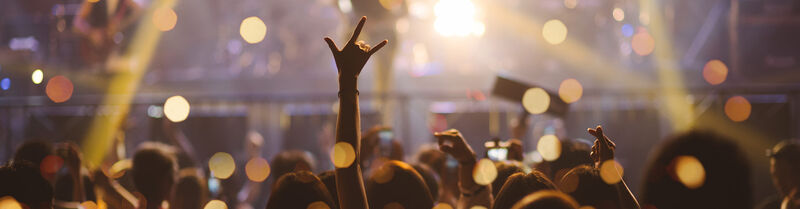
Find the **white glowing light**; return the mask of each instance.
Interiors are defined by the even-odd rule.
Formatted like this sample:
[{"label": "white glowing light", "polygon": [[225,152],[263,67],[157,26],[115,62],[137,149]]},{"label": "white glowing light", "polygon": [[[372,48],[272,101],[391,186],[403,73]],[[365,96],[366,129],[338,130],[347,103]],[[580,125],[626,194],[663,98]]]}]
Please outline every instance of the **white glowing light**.
[{"label": "white glowing light", "polygon": [[462,37],[472,35],[481,36],[485,30],[485,26],[482,22],[476,21],[475,17],[477,12],[474,3],[469,0],[440,0],[434,7],[434,13],[437,18],[434,23],[434,27],[437,32],[444,36],[458,36]]}]

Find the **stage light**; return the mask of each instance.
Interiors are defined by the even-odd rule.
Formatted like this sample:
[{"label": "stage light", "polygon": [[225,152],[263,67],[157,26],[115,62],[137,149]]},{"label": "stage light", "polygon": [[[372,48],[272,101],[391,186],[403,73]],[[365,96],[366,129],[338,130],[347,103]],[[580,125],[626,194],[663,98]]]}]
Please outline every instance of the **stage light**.
[{"label": "stage light", "polygon": [[481,27],[485,27],[483,24],[475,20],[476,8],[474,4],[469,0],[440,0],[434,7],[434,14],[436,15],[436,19],[434,23],[434,27],[437,32],[444,36],[458,36],[462,37],[470,35],[477,35],[482,34]]},{"label": "stage light", "polygon": [[204,207],[204,209],[228,209],[228,208],[225,202],[218,200],[210,200]]},{"label": "stage light", "polygon": [[331,158],[336,168],[344,168],[348,167],[352,164],[355,159],[355,151],[352,145],[346,142],[339,142],[334,145],[333,152],[331,152],[332,156]]},{"label": "stage light", "polygon": [[571,78],[569,79],[565,79],[560,85],[558,90],[559,96],[563,101],[569,104],[578,101],[582,96],[583,89],[581,83],[575,79]]},{"label": "stage light", "polygon": [[610,184],[615,184],[621,181],[624,171],[623,167],[617,161],[613,160],[607,160],[602,163],[601,162],[600,170],[600,174],[601,178],[605,183]]},{"label": "stage light", "polygon": [[10,87],[11,82],[9,78],[2,78],[4,79],[0,80],[0,88],[3,90],[8,90]]},{"label": "stage light", "polygon": [[74,87],[72,82],[67,78],[63,76],[55,76],[48,81],[45,91],[49,99],[56,103],[61,103],[66,101],[70,99],[73,93]]},{"label": "stage light", "polygon": [[485,24],[482,22],[475,22],[473,32],[473,34],[479,37],[483,36],[485,32]]},{"label": "stage light", "polygon": [[482,185],[488,185],[492,183],[496,179],[497,175],[497,169],[493,161],[486,158],[483,158],[478,161],[473,171],[473,179],[477,184]]},{"label": "stage light", "polygon": [[640,31],[634,35],[631,41],[631,45],[635,53],[641,56],[646,56],[650,54],[654,51],[655,47],[655,41],[651,35],[646,31]]},{"label": "stage light", "polygon": [[537,144],[537,150],[545,161],[553,161],[557,160],[560,156],[562,149],[561,144],[559,140],[555,135],[549,134],[550,135],[545,135],[540,138]]},{"label": "stage light", "polygon": [[578,2],[577,0],[564,0],[564,6],[569,9],[573,9],[577,6]]},{"label": "stage light", "polygon": [[632,25],[628,24],[624,24],[621,28],[622,35],[626,37],[631,37],[634,33],[634,27]]},{"label": "stage light", "polygon": [[620,8],[614,8],[612,12],[612,15],[615,20],[619,22],[623,21],[625,17],[625,15],[624,10],[623,10]]},{"label": "stage light", "polygon": [[240,34],[243,39],[247,42],[251,44],[255,44],[261,42],[264,38],[267,32],[267,28],[263,21],[259,18],[255,16],[251,16],[244,19],[240,26]]},{"label": "stage light", "polygon": [[549,44],[556,45],[562,43],[566,39],[568,32],[567,28],[564,23],[556,19],[552,19],[554,20],[549,20],[543,25],[542,34],[546,42],[551,43]]},{"label": "stage light", "polygon": [[271,171],[270,167],[266,159],[259,157],[250,159],[245,166],[245,171],[247,176],[251,181],[256,182],[263,182],[269,175]]},{"label": "stage light", "polygon": [[450,205],[446,203],[440,203],[436,204],[433,208],[434,209],[452,209],[454,208]]},{"label": "stage light", "polygon": [[208,162],[209,168],[214,177],[221,179],[226,179],[230,177],[234,172],[236,167],[235,162],[233,158],[230,154],[223,152],[217,152],[210,158]]},{"label": "stage light", "polygon": [[162,7],[155,10],[152,17],[152,20],[157,29],[163,32],[170,31],[175,27],[177,20],[177,15],[173,9],[168,7]]},{"label": "stage light", "polygon": [[392,11],[396,9],[402,5],[403,1],[401,0],[378,0],[380,5],[387,10]]},{"label": "stage light", "polygon": [[703,69],[703,76],[706,82],[712,85],[717,85],[722,83],[726,80],[728,72],[728,68],[722,61],[715,59],[716,60],[711,60],[707,62]]},{"label": "stage light", "polygon": [[337,4],[338,4],[340,10],[344,13],[348,13],[352,11],[352,2],[349,0],[338,0]]},{"label": "stage light", "polygon": [[32,76],[31,77],[34,84],[40,84],[43,80],[43,73],[41,69],[36,69],[32,74]]},{"label": "stage light", "polygon": [[529,113],[534,114],[540,114],[546,112],[549,107],[550,101],[550,97],[544,89],[538,88],[530,88],[523,94],[522,101],[523,106]]},{"label": "stage light", "polygon": [[724,111],[729,119],[735,122],[740,122],[748,119],[751,113],[751,105],[749,101],[745,98],[741,96],[736,96],[729,98],[726,102],[724,106]]},{"label": "stage light", "polygon": [[15,199],[11,196],[3,196],[5,197],[0,197],[0,209],[22,209],[22,207],[20,203]]},{"label": "stage light", "polygon": [[167,99],[164,104],[163,110],[165,115],[170,121],[175,122],[179,122],[183,121],[187,118],[190,113],[190,105],[188,101],[184,97],[180,96],[172,96]]},{"label": "stage light", "polygon": [[330,208],[325,202],[321,201],[315,201],[317,202],[312,202],[312,203],[308,205],[306,209],[330,209]]},{"label": "stage light", "polygon": [[692,156],[677,156],[673,162],[675,175],[681,183],[690,189],[696,189],[700,187],[704,184],[705,178],[705,172],[704,167],[700,161],[696,157]]}]

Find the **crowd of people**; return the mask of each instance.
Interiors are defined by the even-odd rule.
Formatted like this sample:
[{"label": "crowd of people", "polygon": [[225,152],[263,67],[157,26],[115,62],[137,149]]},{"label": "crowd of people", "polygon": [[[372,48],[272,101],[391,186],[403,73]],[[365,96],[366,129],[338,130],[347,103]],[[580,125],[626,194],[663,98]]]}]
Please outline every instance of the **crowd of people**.
[{"label": "crowd of people", "polygon": [[[608,209],[765,208],[800,208],[800,143],[789,140],[782,142],[769,151],[770,169],[779,195],[757,204],[752,196],[748,162],[740,148],[730,140],[718,134],[698,130],[676,134],[658,147],[646,169],[642,189],[638,196],[632,193],[614,164],[616,145],[600,126],[589,128],[586,133],[596,139],[592,146],[569,140],[561,140],[557,159],[549,159],[533,165],[524,164],[520,140],[510,140],[507,159],[491,162],[488,167],[457,129],[434,133],[439,147],[417,150],[413,159],[405,161],[402,146],[393,139],[385,149],[378,136],[379,128],[369,130],[362,136],[359,107],[358,76],[370,57],[388,43],[386,39],[373,47],[357,40],[366,20],[365,16],[359,22],[351,38],[340,49],[331,38],[324,38],[334,56],[339,76],[339,107],[335,139],[338,152],[333,158],[335,169],[315,174],[313,158],[305,152],[293,150],[281,152],[270,160],[271,170],[269,186],[246,185],[230,190],[223,181],[220,190],[212,199],[208,177],[201,167],[179,164],[180,158],[192,158],[192,152],[157,143],[143,143],[131,157],[130,171],[119,174],[101,166],[89,166],[82,159],[80,150],[73,144],[55,144],[39,141],[29,141],[18,147],[12,160],[0,168],[0,206],[11,198],[22,208],[38,209],[43,208],[199,209],[212,205],[213,199],[226,202],[228,208],[309,209],[428,209],[432,208],[485,209],[572,209],[585,208]],[[681,162],[687,159],[701,166],[692,173],[678,172]],[[52,156],[58,156],[60,168],[52,168]],[[254,147],[260,146],[260,141],[254,140]],[[694,178],[687,184],[686,175]],[[610,164],[612,173],[606,169]]]}]

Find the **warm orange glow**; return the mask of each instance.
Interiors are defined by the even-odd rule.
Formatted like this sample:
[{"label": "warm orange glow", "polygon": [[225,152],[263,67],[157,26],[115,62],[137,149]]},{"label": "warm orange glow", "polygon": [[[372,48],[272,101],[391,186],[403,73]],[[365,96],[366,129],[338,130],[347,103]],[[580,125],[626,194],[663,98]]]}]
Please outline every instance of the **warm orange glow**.
[{"label": "warm orange glow", "polygon": [[95,202],[91,201],[86,201],[80,204],[81,209],[98,209],[98,205]]},{"label": "warm orange glow", "polygon": [[534,114],[540,114],[545,112],[549,108],[550,100],[549,94],[545,90],[541,88],[531,88],[526,91],[523,96],[522,101],[523,106],[529,113]]},{"label": "warm orange glow", "polygon": [[10,196],[3,196],[5,197],[0,197],[0,209],[22,209],[22,207],[20,203],[17,200]]},{"label": "warm orange glow", "polygon": [[344,142],[337,142],[334,146],[331,159],[332,159],[334,165],[338,168],[345,168],[350,166],[354,162],[355,158],[355,151],[352,145],[348,143]]},{"label": "warm orange glow", "polygon": [[749,101],[745,98],[741,96],[736,96],[729,98],[725,104],[724,109],[725,113],[729,119],[735,122],[740,122],[748,119],[751,113],[751,105]]},{"label": "warm orange glow", "polygon": [[245,166],[245,170],[246,174],[251,181],[258,182],[263,182],[269,175],[271,171],[270,167],[266,159],[259,157],[250,159]]},{"label": "warm orange glow", "polygon": [[40,171],[44,174],[55,174],[63,165],[64,161],[61,157],[54,155],[49,155],[44,158],[40,164]]},{"label": "warm orange glow", "polygon": [[330,208],[325,202],[321,201],[315,201],[317,202],[313,202],[307,206],[307,209],[330,209]]},{"label": "warm orange glow", "polygon": [[230,154],[223,152],[216,152],[210,159],[208,163],[210,169],[213,176],[219,179],[226,179],[230,177],[234,172],[236,167],[235,162],[233,158]]},{"label": "warm orange glow", "polygon": [[258,17],[252,16],[248,17],[242,21],[240,27],[240,32],[239,30],[241,36],[247,43],[254,44],[261,42],[264,38],[267,32],[267,28],[263,21]]},{"label": "warm orange glow", "polygon": [[452,209],[454,208],[450,205],[446,203],[440,203],[436,205],[432,208],[435,209]]},{"label": "warm orange glow", "polygon": [[226,203],[222,201],[218,200],[210,200],[204,207],[204,209],[228,209],[228,207]]},{"label": "warm orange glow", "polygon": [[692,156],[677,156],[673,161],[675,175],[682,184],[691,189],[696,189],[700,187],[704,184],[705,178],[705,171],[704,167],[700,161],[696,157]]},{"label": "warm orange glow", "polygon": [[477,206],[473,206],[469,209],[488,209],[487,207],[479,205],[475,205]]},{"label": "warm orange glow", "polygon": [[548,21],[543,25],[542,34],[546,42],[551,43],[549,44],[556,45],[562,43],[566,39],[568,32],[567,28],[562,21],[555,19]]},{"label": "warm orange glow", "polygon": [[379,167],[377,171],[373,174],[372,178],[378,183],[383,184],[392,181],[394,172],[393,167],[386,164],[384,164]]},{"label": "warm orange glow", "polygon": [[654,39],[648,32],[644,31],[640,31],[634,35],[631,41],[631,45],[635,53],[641,56],[646,56],[650,54],[654,51],[655,47],[655,41]]},{"label": "warm orange glow", "polygon": [[539,140],[537,144],[537,150],[541,155],[544,160],[549,161],[554,161],[560,157],[561,151],[561,144],[558,138],[554,135],[543,135]]},{"label": "warm orange glow", "polygon": [[565,102],[569,104],[577,101],[581,98],[583,91],[582,85],[575,79],[569,78],[571,79],[565,79],[560,85],[558,92],[561,99]]},{"label": "warm orange glow", "polygon": [[614,8],[612,12],[612,15],[615,20],[619,22],[624,20],[625,16],[625,15],[624,11],[620,8]]},{"label": "warm orange glow", "polygon": [[188,116],[190,112],[190,105],[188,101],[184,97],[180,96],[172,96],[165,101],[163,109],[165,115],[170,121],[175,122],[180,122],[185,120]]},{"label": "warm orange glow", "polygon": [[73,93],[74,87],[72,82],[67,78],[63,76],[55,76],[48,81],[47,85],[45,90],[47,95],[50,100],[56,103],[60,103],[65,102],[70,99]]},{"label": "warm orange glow", "polygon": [[706,82],[712,85],[717,85],[722,83],[726,80],[728,73],[728,68],[722,61],[714,59],[716,60],[711,60],[707,62],[703,69],[703,76]]},{"label": "warm orange glow", "polygon": [[164,32],[172,30],[175,26],[177,22],[177,15],[174,10],[168,7],[163,7],[155,10],[153,14],[152,20],[157,29]]},{"label": "warm orange glow", "polygon": [[615,184],[622,180],[623,172],[623,167],[617,161],[613,160],[608,160],[604,162],[603,162],[600,167],[600,174],[603,181],[608,184]]},{"label": "warm orange glow", "polygon": [[485,158],[478,161],[473,171],[473,179],[477,184],[482,185],[486,185],[490,184],[494,181],[497,176],[497,171],[496,167],[492,161]]}]

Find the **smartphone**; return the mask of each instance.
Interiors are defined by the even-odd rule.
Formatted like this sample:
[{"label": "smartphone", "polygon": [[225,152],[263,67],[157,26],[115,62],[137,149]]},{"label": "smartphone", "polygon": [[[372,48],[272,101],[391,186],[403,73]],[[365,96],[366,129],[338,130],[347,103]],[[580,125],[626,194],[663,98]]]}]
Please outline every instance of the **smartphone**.
[{"label": "smartphone", "polygon": [[508,152],[508,148],[506,147],[493,147],[495,148],[490,148],[487,150],[487,154],[490,160],[495,161],[505,161],[507,158]]}]

